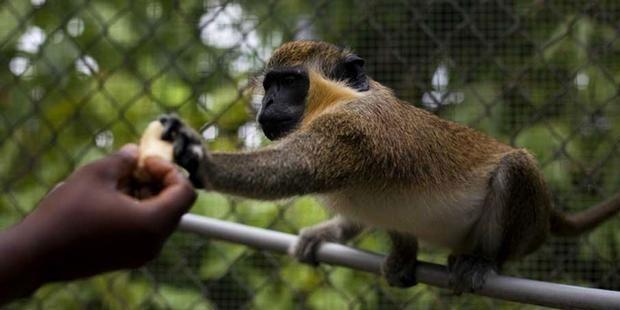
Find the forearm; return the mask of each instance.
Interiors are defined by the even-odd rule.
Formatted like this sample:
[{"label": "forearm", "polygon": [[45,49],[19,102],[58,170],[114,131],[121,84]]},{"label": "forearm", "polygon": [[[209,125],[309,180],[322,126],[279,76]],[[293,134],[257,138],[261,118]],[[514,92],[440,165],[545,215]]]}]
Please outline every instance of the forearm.
[{"label": "forearm", "polygon": [[364,160],[364,149],[360,144],[342,140],[337,137],[315,133],[300,133],[285,140],[271,147],[256,151],[243,153],[214,153],[204,159],[199,170],[201,174],[200,178],[206,189],[214,190],[256,199],[277,199],[300,195],[338,190],[344,187],[350,186],[365,179],[363,172],[367,165]]},{"label": "forearm", "polygon": [[6,303],[15,298],[26,296],[34,291],[41,285],[40,272],[38,257],[36,253],[37,245],[35,241],[30,227],[27,227],[23,222],[5,231],[0,232],[0,305]]},{"label": "forearm", "polygon": [[216,153],[211,155],[209,160],[203,169],[205,183],[208,189],[219,191],[251,198],[264,199],[276,199],[316,192],[323,188],[322,182],[310,167],[310,163],[304,162],[304,158],[295,158],[294,154],[288,153],[275,149],[269,149],[250,153]]},{"label": "forearm", "polygon": [[[199,134],[177,120],[169,118],[168,122],[179,123],[169,128],[176,130],[175,151],[175,161],[189,172],[192,183],[197,187],[258,199],[276,199],[299,195],[339,190],[344,187],[354,186],[356,182],[364,182],[369,175],[367,156],[368,152],[364,136],[349,124],[335,116],[316,123],[312,127],[295,132],[266,148],[257,151],[238,153],[209,153]],[[333,133],[333,128],[346,128],[345,132],[337,135]]]}]

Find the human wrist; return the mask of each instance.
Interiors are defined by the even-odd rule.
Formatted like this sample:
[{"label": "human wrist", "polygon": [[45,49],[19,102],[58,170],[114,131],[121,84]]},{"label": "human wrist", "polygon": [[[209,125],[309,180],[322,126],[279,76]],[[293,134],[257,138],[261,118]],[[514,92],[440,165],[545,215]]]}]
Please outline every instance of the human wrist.
[{"label": "human wrist", "polygon": [[43,260],[39,249],[40,245],[32,228],[25,220],[0,233],[0,292],[5,292],[0,294],[0,301],[7,297],[15,297],[24,296],[34,291],[44,283],[42,275]]}]

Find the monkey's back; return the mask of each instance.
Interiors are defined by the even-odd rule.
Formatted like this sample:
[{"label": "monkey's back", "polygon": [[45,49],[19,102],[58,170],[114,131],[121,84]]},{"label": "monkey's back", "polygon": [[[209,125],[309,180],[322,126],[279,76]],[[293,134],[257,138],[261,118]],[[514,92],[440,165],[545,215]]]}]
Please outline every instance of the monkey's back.
[{"label": "monkey's back", "polygon": [[346,111],[343,115],[358,123],[357,129],[365,137],[363,145],[360,145],[360,151],[368,153],[366,164],[375,178],[379,178],[392,184],[401,183],[405,185],[426,188],[450,184],[450,186],[468,183],[477,178],[486,178],[504,155],[518,150],[469,127],[440,118],[428,112],[396,99],[388,92],[379,91],[354,102],[347,103],[336,109],[335,112]]},{"label": "monkey's back", "polygon": [[[502,158],[507,154],[521,151],[465,126],[443,119],[407,103],[390,98],[390,94],[380,92],[334,109],[333,113],[343,113],[340,117],[349,118],[358,125],[356,129],[365,137],[359,147],[359,151],[367,154],[364,165],[369,173],[344,190],[324,195],[329,206],[341,214],[372,226],[409,233],[425,241],[459,251],[467,251],[468,244],[467,240],[468,234],[479,219],[491,176]],[[385,101],[376,98],[385,96]],[[373,188],[369,190],[369,182]]]}]

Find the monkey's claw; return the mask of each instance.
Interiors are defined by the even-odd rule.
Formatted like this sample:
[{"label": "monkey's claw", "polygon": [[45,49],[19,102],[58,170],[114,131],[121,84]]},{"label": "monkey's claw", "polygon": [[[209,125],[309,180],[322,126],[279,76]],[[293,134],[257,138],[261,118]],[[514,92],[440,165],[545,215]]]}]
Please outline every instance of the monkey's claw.
[{"label": "monkey's claw", "polygon": [[300,230],[298,241],[289,249],[289,255],[297,259],[298,261],[315,266],[319,265],[316,255],[319,247],[322,242],[327,241],[323,238],[322,234],[318,233],[311,227]]},{"label": "monkey's claw", "polygon": [[384,259],[381,270],[383,275],[390,286],[404,288],[413,286],[417,284],[417,279],[415,274],[417,262],[415,258],[409,260],[405,260],[394,255],[390,254]]},{"label": "monkey's claw", "polygon": [[200,166],[206,159],[206,152],[203,146],[201,137],[197,132],[187,125],[176,115],[162,115],[159,119],[165,129],[161,136],[162,140],[169,141],[173,143],[173,153],[174,161],[188,171],[190,175],[190,181],[198,188],[204,188],[204,186],[200,171]]},{"label": "monkey's claw", "polygon": [[480,290],[484,285],[489,274],[495,273],[495,268],[492,262],[484,258],[468,255],[459,255],[455,256],[451,255],[449,258],[448,267],[450,274],[449,283],[456,295],[465,292],[472,292]]}]

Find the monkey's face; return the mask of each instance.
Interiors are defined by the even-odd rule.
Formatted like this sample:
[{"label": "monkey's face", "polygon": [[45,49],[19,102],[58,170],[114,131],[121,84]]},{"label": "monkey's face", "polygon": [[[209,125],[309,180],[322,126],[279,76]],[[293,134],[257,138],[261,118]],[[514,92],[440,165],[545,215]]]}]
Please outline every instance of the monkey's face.
[{"label": "monkey's face", "polygon": [[260,111],[258,117],[258,121],[266,136],[271,140],[279,139],[284,136],[295,128],[302,118],[304,113],[306,100],[310,84],[308,72],[302,67],[284,67],[282,68],[275,68],[268,71],[263,80],[264,94]]},{"label": "monkey's face", "polygon": [[[312,107],[312,98],[322,100],[328,93],[310,94],[316,87],[310,87],[317,82],[312,80],[314,76],[319,76],[332,81],[344,82],[347,87],[359,92],[368,91],[369,83],[363,68],[364,63],[363,59],[354,54],[330,44],[324,42],[308,41],[296,41],[286,43],[275,51],[270,60],[262,82],[264,90],[261,108],[258,115],[258,121],[266,136],[271,140],[282,138],[295,129],[303,119],[308,107]],[[310,71],[319,74],[309,74]]]}]

